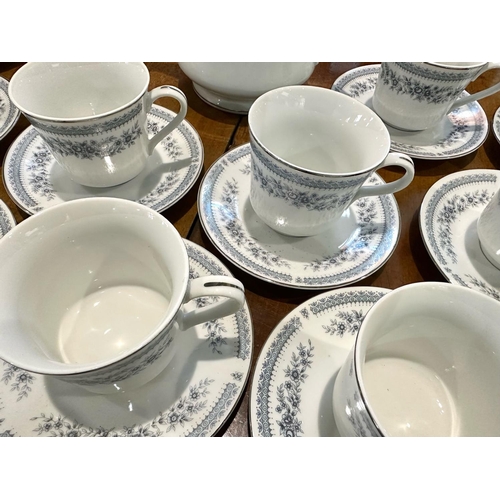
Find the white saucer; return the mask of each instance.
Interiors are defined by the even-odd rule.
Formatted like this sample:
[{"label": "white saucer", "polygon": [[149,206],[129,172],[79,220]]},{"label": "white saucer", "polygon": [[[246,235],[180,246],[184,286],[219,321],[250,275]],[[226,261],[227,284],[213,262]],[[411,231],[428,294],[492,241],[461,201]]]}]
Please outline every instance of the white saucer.
[{"label": "white saucer", "polygon": [[257,361],[251,388],[249,415],[252,435],[262,437],[294,437],[339,436],[332,410],[332,397],[335,378],[353,345],[362,320],[372,305],[387,293],[388,289],[373,287],[353,287],[327,292],[312,298],[300,305],[287,315],[272,332],[262,350]]},{"label": "white saucer", "polygon": [[495,170],[479,169],[456,172],[446,176],[435,183],[425,195],[420,210],[420,228],[424,243],[433,261],[448,281],[480,291],[500,301],[500,271],[487,260],[480,247],[476,227],[479,216],[496,190],[500,189],[500,173]]},{"label": "white saucer", "polygon": [[496,139],[500,144],[500,108],[498,108],[495,113],[492,122],[492,128]]},{"label": "white saucer", "polygon": [[[483,108],[475,101],[453,111],[438,125],[433,128],[424,131],[414,132],[403,131],[387,126],[391,137],[391,149],[397,152],[404,153],[414,158],[427,159],[449,159],[464,156],[478,149],[486,139],[488,134],[488,121]],[[380,64],[358,67],[343,74],[334,82],[332,89],[345,93],[358,100],[372,109],[371,103],[378,76]],[[469,95],[465,90],[463,95]]]},{"label": "white saucer", "polygon": [[[165,436],[207,436],[215,434],[227,420],[242,395],[250,370],[253,347],[253,329],[247,304],[234,315],[180,332],[176,335],[177,351],[173,360],[157,378],[138,390],[107,396],[94,394],[68,383],[29,373],[14,367],[0,360],[0,436]],[[199,246],[185,240],[189,256],[191,277],[229,273],[219,260]],[[204,307],[201,302],[195,307]]]},{"label": "white saucer", "polygon": [[[7,153],[3,169],[4,184],[10,196],[18,206],[28,214],[32,214],[65,201],[93,196],[107,196],[127,199],[138,202],[160,212],[168,208],[181,199],[194,184],[202,169],[204,152],[202,143],[198,133],[185,119],[170,135],[155,148],[153,155],[149,158],[147,167],[137,177],[126,183],[112,188],[89,188],[71,181],[65,171],[54,159],[38,132],[30,125],[14,142]],[[148,134],[150,138],[173,118],[174,113],[160,106],[154,105],[148,114]]]},{"label": "white saucer", "polygon": [[0,76],[0,140],[7,135],[16,123],[20,115],[20,111],[10,100],[8,93],[8,88],[9,82]]},{"label": "white saucer", "polygon": [[[225,154],[214,163],[205,176],[200,187],[198,198],[198,210],[204,230],[217,248],[236,265],[250,274],[271,283],[299,289],[323,289],[334,288],[356,282],[370,275],[382,266],[392,254],[397,244],[400,232],[400,218],[398,206],[393,195],[365,198],[356,201],[330,230],[316,236],[300,238],[284,236],[269,228],[253,211],[249,199],[251,161],[249,144],[245,144]],[[371,176],[371,183],[383,182],[376,173]]]},{"label": "white saucer", "polygon": [[16,221],[13,215],[7,205],[0,199],[0,238],[1,238],[16,225]]}]

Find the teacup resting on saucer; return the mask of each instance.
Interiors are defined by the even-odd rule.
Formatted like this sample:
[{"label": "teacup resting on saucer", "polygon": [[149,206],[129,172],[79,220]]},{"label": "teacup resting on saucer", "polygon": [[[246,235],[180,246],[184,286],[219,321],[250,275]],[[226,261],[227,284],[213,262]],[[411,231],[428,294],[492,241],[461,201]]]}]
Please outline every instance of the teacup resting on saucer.
[{"label": "teacup resting on saucer", "polygon": [[[24,370],[54,377],[83,386],[92,392],[109,393],[136,388],[150,381],[162,371],[175,354],[174,337],[192,326],[235,313],[244,303],[243,285],[236,279],[226,276],[207,276],[189,280],[188,257],[184,242],[174,227],[160,214],[135,202],[113,198],[89,198],[63,203],[40,212],[19,224],[0,240],[0,358]],[[185,304],[193,299],[217,295],[221,300],[201,308],[186,308]]]},{"label": "teacup resting on saucer", "polygon": [[404,286],[390,292],[373,305],[361,323],[355,343],[337,376],[333,392],[333,407],[336,424],[342,436],[391,436],[395,437],[416,436],[500,436],[500,362],[497,354],[500,349],[498,330],[500,319],[500,302],[481,293],[462,286],[446,283],[421,282]]},{"label": "teacup resting on saucer", "polygon": [[484,254],[491,264],[500,269],[500,190],[497,190],[480,215],[477,222],[477,232],[481,249]]},{"label": "teacup resting on saucer", "polygon": [[[330,227],[355,200],[369,196],[377,196],[394,193],[407,187],[413,179],[414,173],[413,161],[405,154],[389,153],[391,143],[388,131],[381,119],[365,105],[352,98],[327,89],[310,86],[292,86],[275,89],[256,99],[249,112],[249,123],[252,164],[252,176],[250,198],[253,209],[266,224],[278,232],[292,236],[309,236],[318,234]],[[376,186],[369,186],[365,183],[372,173],[387,166],[400,166],[406,171],[403,177],[390,183]]]},{"label": "teacup resting on saucer", "polygon": [[471,82],[488,70],[500,67],[500,63],[476,62],[382,62],[373,97],[373,108],[377,113],[388,125],[402,130],[413,131],[419,131],[428,129],[438,124],[448,114],[455,109],[477,100],[484,98],[500,91],[500,82],[472,95],[461,97],[462,93]]},{"label": "teacup resting on saucer", "polygon": [[[149,72],[143,63],[34,63],[23,65],[12,77],[9,87],[9,96],[43,138],[57,162],[63,167],[74,182],[86,186],[99,188],[115,186],[131,180],[145,168],[147,160],[157,145],[183,121],[187,111],[187,102],[184,94],[177,88],[170,86],[160,86],[148,92]],[[172,97],[180,103],[180,110],[171,122],[149,140],[146,127],[148,114],[154,101],[161,97]]]}]

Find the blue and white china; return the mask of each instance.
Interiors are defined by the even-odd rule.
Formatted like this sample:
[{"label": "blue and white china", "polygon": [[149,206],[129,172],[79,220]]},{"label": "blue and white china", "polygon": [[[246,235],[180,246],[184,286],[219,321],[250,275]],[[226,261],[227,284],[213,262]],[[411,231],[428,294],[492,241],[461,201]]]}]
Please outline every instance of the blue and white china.
[{"label": "blue and white china", "polygon": [[500,67],[500,63],[475,62],[451,62],[447,63],[437,62],[382,62],[373,97],[372,105],[377,114],[389,125],[396,128],[409,131],[416,131],[423,130],[436,126],[452,110],[488,96],[500,91],[500,82],[472,95],[463,96],[463,92],[469,83],[488,70]]},{"label": "blue and white china", "polygon": [[134,389],[149,382],[163,370],[174,356],[181,337],[193,326],[207,322],[216,323],[221,318],[235,313],[245,304],[244,288],[240,281],[228,276],[190,277],[188,256],[182,239],[174,226],[158,213],[135,202],[113,198],[89,198],[61,204],[29,217],[15,227],[0,242],[0,358],[19,368],[82,386],[92,392],[105,394]]},{"label": "blue and white china", "polygon": [[[414,173],[413,161],[406,154],[390,153],[390,138],[386,127],[377,115],[367,107],[350,97],[320,87],[295,85],[272,90],[259,97],[251,107],[248,118],[251,150],[251,177],[250,202],[256,214],[270,227],[280,233],[290,236],[312,236],[330,230],[333,225],[356,200],[395,193],[407,187],[413,179]],[[398,166],[405,170],[403,176],[393,182],[374,185],[366,182],[374,172],[389,166]]]},{"label": "blue and white china", "polygon": [[20,115],[20,110],[12,104],[8,95],[8,90],[9,82],[0,76],[0,140],[7,135],[16,123]]},{"label": "blue and white china", "polygon": [[240,114],[246,114],[256,98],[268,91],[275,88],[290,85],[301,84],[307,81],[314,69],[317,63],[309,62],[179,62],[180,69],[192,80],[194,90],[202,100],[215,107],[230,112]]},{"label": "blue and white china", "polygon": [[[227,152],[215,162],[205,176],[200,187],[198,199],[198,211],[203,228],[208,236],[221,253],[237,266],[250,274],[267,282],[298,289],[329,289],[357,282],[373,273],[383,265],[392,254],[398,242],[400,231],[400,216],[397,203],[393,195],[378,196],[356,200],[331,229],[312,237],[299,238],[282,235],[269,227],[256,215],[250,203],[251,162],[250,145],[246,144]],[[384,183],[377,173],[372,175],[368,183],[375,185]]]},{"label": "blue and white china", "polygon": [[[116,197],[136,201],[159,212],[166,210],[182,198],[194,184],[202,170],[204,154],[203,145],[198,134],[189,122],[184,121],[162,141],[148,160],[147,167],[138,176],[126,183],[110,188],[88,188],[72,181],[64,170],[56,161],[42,138],[34,128],[30,126],[14,141],[6,156],[3,169],[3,178],[5,187],[13,201],[29,215],[66,201],[88,197],[105,196]],[[150,138],[174,118],[174,112],[154,104],[148,114],[147,130]]]},{"label": "blue and white china", "polygon": [[[167,437],[190,436],[209,436],[215,434],[228,419],[241,397],[249,376],[253,347],[253,328],[247,304],[232,316],[196,326],[183,333],[172,363],[155,379],[140,389],[109,395],[92,394],[71,384],[25,371],[0,360],[0,436],[158,436]],[[217,275],[231,275],[219,260],[202,248],[184,239],[189,258],[190,278]],[[199,302],[198,307],[203,307],[204,303]]]},{"label": "blue and white china", "polygon": [[12,213],[7,205],[0,199],[0,238],[1,238],[16,225],[16,221]]},{"label": "blue and white china", "polygon": [[366,314],[375,303],[388,293],[388,289],[373,287],[351,287],[345,289],[326,292],[308,300],[289,313],[275,328],[264,345],[257,361],[251,388],[249,418],[253,436],[268,437],[296,437],[339,436],[332,409],[332,396],[335,379],[354,343],[361,324]]},{"label": "blue and white china", "polygon": [[[387,126],[391,137],[391,150],[407,154],[414,158],[437,160],[457,158],[468,154],[478,149],[486,140],[488,133],[488,121],[483,109],[475,100],[450,112],[439,124],[427,130],[414,132],[405,131]],[[333,84],[332,89],[349,95],[373,109],[372,102],[380,68],[380,64],[359,67],[349,71],[340,76]],[[463,95],[469,95],[464,90]]]},{"label": "blue and white china", "polygon": [[500,108],[498,108],[495,113],[493,118],[492,127],[494,135],[497,141],[500,143]]},{"label": "blue and white china", "polygon": [[[13,75],[9,87],[9,97],[43,138],[46,145],[56,160],[66,171],[68,176],[75,182],[89,187],[102,188],[116,186],[132,179],[146,168],[148,158],[153,154],[155,147],[169,135],[185,118],[187,110],[187,101],[185,96],[178,88],[167,85],[160,86],[148,91],[150,79],[148,68],[141,62],[64,62],[54,63],[32,62],[24,65]],[[165,126],[149,139],[147,131],[147,114],[155,100],[169,96],[179,103],[180,109]]]},{"label": "blue and white china", "polygon": [[340,435],[351,437],[380,437],[500,436],[500,388],[498,382],[500,374],[498,319],[500,315],[500,303],[476,291],[450,283],[421,282],[406,285],[389,292],[371,307],[362,321],[354,344],[335,380],[333,392],[333,413]]},{"label": "blue and white china", "polygon": [[489,202],[479,216],[477,224],[477,230],[480,246],[483,252],[490,262],[500,270],[500,187],[492,196]]},{"label": "blue and white china", "polygon": [[423,240],[431,258],[448,281],[477,290],[500,301],[500,270],[491,264],[481,249],[477,231],[477,222],[481,214],[494,194],[500,187],[500,173],[495,170],[478,169],[452,173],[437,181],[425,195],[420,210],[420,228]]}]

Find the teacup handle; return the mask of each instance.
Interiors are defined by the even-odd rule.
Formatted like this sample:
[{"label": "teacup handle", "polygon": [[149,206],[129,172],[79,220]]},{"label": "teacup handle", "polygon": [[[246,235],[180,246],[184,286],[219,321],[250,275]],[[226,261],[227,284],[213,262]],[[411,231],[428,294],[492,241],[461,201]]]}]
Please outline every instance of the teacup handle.
[{"label": "teacup handle", "polygon": [[[500,82],[499,82],[488,88],[465,97],[460,98],[453,103],[448,111],[449,112],[457,108],[467,104],[471,102],[479,100],[489,96],[499,91],[500,91]],[[500,63],[496,62],[496,63],[491,62],[491,63],[486,64],[482,71],[477,75],[475,79],[488,70],[496,68],[500,68]]]},{"label": "teacup handle", "polygon": [[180,105],[180,109],[176,116],[163,128],[150,139],[148,145],[148,155],[151,155],[156,146],[173,130],[183,121],[186,115],[188,107],[186,97],[184,93],[175,87],[167,85],[156,87],[147,94],[147,103],[146,107],[149,112],[154,101],[162,97],[171,97],[178,101]]},{"label": "teacup handle", "polygon": [[206,277],[195,278],[189,282],[187,291],[184,300],[184,304],[196,298],[211,296],[217,296],[222,297],[222,300],[206,306],[187,311],[185,305],[182,306],[176,319],[180,329],[185,330],[193,326],[227,316],[235,313],[242,307],[245,301],[244,288],[243,284],[238,280],[234,278],[226,276],[204,276]]},{"label": "teacup handle", "polygon": [[405,169],[405,175],[398,180],[374,186],[367,186],[363,185],[358,191],[352,201],[354,201],[360,198],[370,196],[376,196],[392,194],[406,188],[412,181],[414,177],[414,163],[410,157],[401,153],[389,153],[386,158],[382,163],[374,172],[382,168],[390,166],[399,166]]}]

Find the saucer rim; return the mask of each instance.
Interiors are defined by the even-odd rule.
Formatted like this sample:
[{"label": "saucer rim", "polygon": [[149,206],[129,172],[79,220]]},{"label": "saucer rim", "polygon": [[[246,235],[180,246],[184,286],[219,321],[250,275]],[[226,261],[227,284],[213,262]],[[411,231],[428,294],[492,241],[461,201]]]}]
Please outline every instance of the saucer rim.
[{"label": "saucer rim", "polygon": [[5,124],[7,125],[3,132],[0,132],[0,141],[5,138],[12,129],[16,124],[20,117],[21,111],[15,106],[10,98],[8,93],[8,89],[10,82],[4,78],[0,76],[0,89],[3,90],[6,95],[11,107],[13,107],[14,111],[11,118],[6,120]]},{"label": "saucer rim", "polygon": [[[206,215],[202,207],[202,203],[203,187],[213,167],[226,156],[246,147],[250,148],[250,143],[248,142],[231,149],[219,156],[206,171],[201,180],[197,198],[197,210],[200,222],[204,232],[217,250],[230,262],[244,272],[255,278],[274,285],[291,289],[311,291],[324,291],[338,289],[344,287],[353,285],[379,271],[388,261],[394,253],[399,243],[401,237],[402,225],[400,209],[394,194],[384,195],[390,197],[394,208],[396,223],[394,226],[395,236],[390,250],[385,257],[364,274],[344,282],[340,282],[327,285],[320,285],[316,286],[288,283],[264,276],[253,271],[247,268],[237,260],[227,253],[225,251],[211,233],[205,221]],[[385,182],[380,175],[375,172],[371,175],[377,176],[384,184]],[[381,198],[381,196],[376,196],[376,198]]]},{"label": "saucer rim", "polygon": [[[313,296],[299,304],[277,323],[268,336],[261,349],[256,359],[249,388],[248,413],[248,420],[250,433],[251,437],[282,437],[278,435],[262,435],[254,428],[256,418],[253,409],[253,401],[256,400],[258,392],[257,388],[258,380],[261,370],[261,362],[265,356],[270,352],[269,348],[282,327],[295,315],[300,314],[300,310],[305,308],[308,304],[326,297],[332,294],[339,295],[343,293],[369,291],[390,293],[393,289],[375,286],[349,286],[344,288],[328,290],[320,294]],[[353,347],[356,341],[357,333],[353,340]],[[346,358],[351,351],[347,349]],[[304,434],[304,437],[309,437]]]},{"label": "saucer rim", "polygon": [[[425,228],[425,222],[426,214],[430,201],[439,188],[443,187],[448,182],[468,175],[479,174],[495,175],[497,179],[497,183],[500,183],[500,172],[493,169],[472,169],[453,172],[437,180],[427,191],[421,203],[419,211],[419,227],[422,240],[428,254],[435,266],[446,280],[450,283],[466,287],[473,290],[480,291],[475,288],[473,288],[456,279],[452,273],[446,273],[444,265],[440,263],[432,247],[428,233]],[[489,263],[492,270],[498,269],[493,264]]]},{"label": "saucer rim", "polygon": [[[4,201],[0,199],[0,239],[4,237],[7,233],[9,231],[17,225],[17,222],[12,212],[8,206]],[[3,232],[2,226],[5,226],[6,232]],[[9,229],[6,227],[9,223],[10,225]]]},{"label": "saucer rim", "polygon": [[[432,160],[436,161],[443,160],[449,160],[466,156],[478,150],[485,142],[489,134],[489,124],[485,111],[477,100],[466,105],[470,110],[470,106],[474,104],[478,106],[478,112],[483,117],[484,127],[484,131],[480,139],[472,148],[468,148],[466,151],[453,154],[439,155],[441,156],[419,153],[415,153],[404,150],[394,146],[394,144],[391,137],[391,151],[402,153],[407,155],[415,159]],[[379,64],[370,64],[361,66],[348,70],[338,77],[331,86],[331,90],[343,93],[348,93],[342,89],[344,88],[337,85],[340,80],[351,73],[353,73],[365,69],[367,74],[378,72],[381,65]],[[468,91],[464,91],[465,95],[469,95]],[[354,99],[359,100],[354,96],[350,96]],[[403,142],[399,141],[401,144],[405,144]],[[367,75],[359,75],[363,77]]]},{"label": "saucer rim", "polygon": [[499,144],[500,144],[500,107],[498,107],[492,119],[492,127],[493,133],[495,137]]},{"label": "saucer rim", "polygon": [[[36,135],[33,140],[40,136],[31,124],[17,136],[9,146],[2,161],[2,182],[7,193],[19,209],[29,215],[33,215],[47,208],[38,202],[35,207],[29,207],[22,203],[18,196],[13,193],[7,180],[8,171],[7,162],[10,158],[12,149],[22,142],[30,131],[34,131]],[[167,204],[161,203],[159,207],[155,208],[147,204],[143,204],[159,213],[161,213],[170,208],[183,199],[197,182],[203,169],[205,156],[204,145],[198,132],[192,124],[184,118],[181,123],[185,124],[193,135],[200,149],[198,164],[189,182],[180,195],[174,200]],[[154,108],[158,108],[159,113],[175,113],[167,108],[154,103],[147,114],[149,116]],[[60,200],[58,204],[66,202],[64,200]],[[131,200],[134,201],[139,203],[139,200]],[[57,162],[53,157],[52,161]],[[81,199],[86,197],[81,197],[76,199]],[[127,182],[131,182],[135,179],[133,179]],[[111,188],[102,188],[105,190]]]}]

